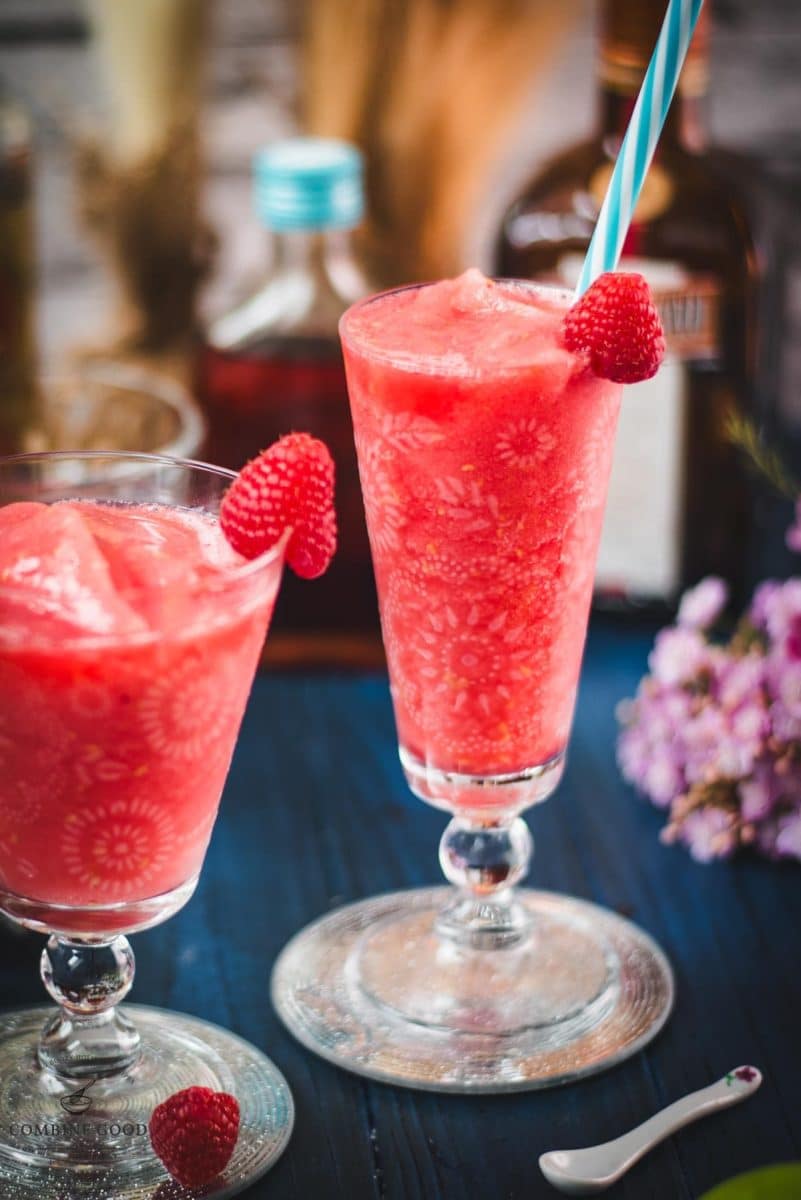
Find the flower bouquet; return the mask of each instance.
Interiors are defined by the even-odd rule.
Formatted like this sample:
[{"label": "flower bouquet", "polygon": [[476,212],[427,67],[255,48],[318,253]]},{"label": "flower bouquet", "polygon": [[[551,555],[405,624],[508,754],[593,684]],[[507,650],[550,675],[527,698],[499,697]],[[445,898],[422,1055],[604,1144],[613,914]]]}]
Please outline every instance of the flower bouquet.
[{"label": "flower bouquet", "polygon": [[[649,659],[650,674],[642,679],[635,699],[622,701],[617,712],[622,728],[618,743],[618,760],[625,778],[669,816],[661,835],[663,842],[684,844],[698,862],[730,857],[739,847],[750,846],[768,857],[801,859],[801,578],[764,582],[757,588],[749,608],[726,641],[717,630],[727,599],[726,584],[713,576],[683,595],[675,625],[660,631]],[[791,549],[801,552],[801,500],[786,540]]]}]

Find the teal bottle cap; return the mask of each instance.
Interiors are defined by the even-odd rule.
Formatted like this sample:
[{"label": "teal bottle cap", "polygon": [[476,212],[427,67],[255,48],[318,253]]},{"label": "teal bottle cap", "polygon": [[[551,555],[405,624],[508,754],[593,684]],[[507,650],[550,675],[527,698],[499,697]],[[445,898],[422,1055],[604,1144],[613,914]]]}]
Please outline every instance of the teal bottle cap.
[{"label": "teal bottle cap", "polygon": [[341,140],[311,137],[298,137],[277,142],[257,153],[254,159],[254,184],[256,212],[263,224],[276,232],[353,227],[360,222],[364,211],[363,156],[354,145]]}]

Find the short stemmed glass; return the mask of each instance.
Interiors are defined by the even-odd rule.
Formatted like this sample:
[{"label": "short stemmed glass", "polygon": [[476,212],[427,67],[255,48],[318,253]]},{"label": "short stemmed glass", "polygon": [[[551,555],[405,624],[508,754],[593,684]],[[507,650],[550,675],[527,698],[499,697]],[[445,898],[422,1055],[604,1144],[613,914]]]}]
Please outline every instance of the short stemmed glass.
[{"label": "short stemmed glass", "polygon": [[[241,1107],[241,1129],[234,1156],[220,1179],[203,1192],[203,1196],[232,1196],[265,1171],[287,1143],[293,1120],[292,1098],[281,1074],[259,1050],[226,1031],[189,1016],[142,1007],[119,1006],[133,984],[134,958],[126,936],[165,921],[187,902],[195,889],[283,569],[282,545],[258,559],[198,575],[176,557],[154,556],[151,572],[163,575],[157,618],[144,630],[127,635],[72,632],[39,620],[33,633],[11,618],[0,622],[0,907],[14,922],[49,935],[40,965],[45,987],[59,1008],[0,1013],[0,1194],[17,1200],[84,1197],[150,1200],[167,1177],[151,1149],[147,1126],[156,1104],[182,1088],[197,1085],[236,1094]],[[233,474],[199,463],[137,454],[52,452],[0,459],[0,504],[81,499],[104,505],[168,506],[214,518]],[[70,563],[80,548],[65,542],[46,551]],[[75,576],[69,584],[75,603],[94,603]],[[0,572],[0,598],[15,582]],[[31,546],[31,570],[43,548]]]},{"label": "short stemmed glass", "polygon": [[[506,314],[526,302],[525,285],[508,282],[490,296],[485,334],[501,348],[491,357],[454,352],[445,319],[436,354],[398,343],[396,315],[403,316],[418,289],[402,289],[363,301],[346,312],[340,326],[402,763],[408,783],[418,797],[453,814],[440,843],[440,864],[451,886],[384,895],[339,909],[302,931],[282,953],[273,975],[273,1000],[285,1024],[308,1048],[341,1065],[377,1079],[435,1090],[489,1092],[547,1086],[603,1069],[639,1049],[661,1028],[672,1006],[672,976],[665,957],[649,937],[631,923],[582,899],[515,888],[528,871],[533,842],[520,813],[552,794],[562,774],[581,660],[622,388],[582,370],[557,343],[527,355],[526,342],[503,328]],[[432,320],[433,333],[421,323],[418,338],[429,344],[439,331]],[[550,302],[566,309],[570,297],[552,294]]]}]

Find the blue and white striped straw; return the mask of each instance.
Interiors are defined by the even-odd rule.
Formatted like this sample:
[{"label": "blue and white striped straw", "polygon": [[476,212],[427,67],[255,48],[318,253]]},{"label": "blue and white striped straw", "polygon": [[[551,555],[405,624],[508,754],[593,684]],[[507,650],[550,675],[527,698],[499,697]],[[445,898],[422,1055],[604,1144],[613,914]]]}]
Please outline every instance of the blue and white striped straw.
[{"label": "blue and white striped straw", "polygon": [[616,269],[631,220],[667,114],[702,5],[703,0],[670,0],[655,49],[647,70],[614,168],[582,270],[575,297],[582,295],[600,274]]}]

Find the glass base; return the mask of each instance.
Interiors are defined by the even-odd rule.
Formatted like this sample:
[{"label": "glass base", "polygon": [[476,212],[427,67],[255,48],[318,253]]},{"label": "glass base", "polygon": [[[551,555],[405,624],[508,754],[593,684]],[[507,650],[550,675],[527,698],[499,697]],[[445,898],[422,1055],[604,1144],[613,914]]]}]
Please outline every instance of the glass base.
[{"label": "glass base", "polygon": [[302,930],[281,953],[272,975],[272,997],[280,1018],[304,1046],[341,1067],[386,1082],[437,1091],[494,1093],[548,1087],[604,1070],[637,1052],[660,1031],[671,1011],[674,991],[672,971],[662,951],[641,929],[610,911],[572,897],[520,889],[514,895],[531,921],[531,933],[517,944],[489,950],[458,946],[435,932],[441,910],[453,892],[445,887],[380,895],[338,910]]},{"label": "glass base", "polygon": [[83,906],[70,905],[30,899],[0,888],[0,910],[19,924],[31,930],[49,935],[54,932],[62,936],[104,941],[121,933],[130,934],[141,932],[166,921],[187,903],[197,887],[198,874],[169,891],[141,900]]},{"label": "glass base", "polygon": [[199,1192],[206,1200],[234,1196],[264,1174],[283,1152],[291,1133],[294,1117],[292,1097],[281,1073],[259,1050],[232,1034],[195,1017],[128,1004],[123,1009],[135,1023],[142,1039],[142,1052],[136,1064],[121,1076],[70,1082],[40,1068],[36,1051],[43,1024],[54,1013],[51,1006],[0,1014],[0,1195],[8,1200],[184,1200],[196,1195],[174,1183],[152,1151],[147,1127],[154,1108],[169,1095],[193,1084],[233,1093],[241,1105],[241,1127],[233,1157],[219,1179]]},{"label": "glass base", "polygon": [[507,819],[548,798],[558,785],[565,768],[565,752],[561,752],[546,761],[514,772],[498,774],[472,775],[442,770],[427,763],[400,744],[399,757],[408,784],[415,795],[434,807],[456,814],[473,818],[497,819],[500,813]]}]

